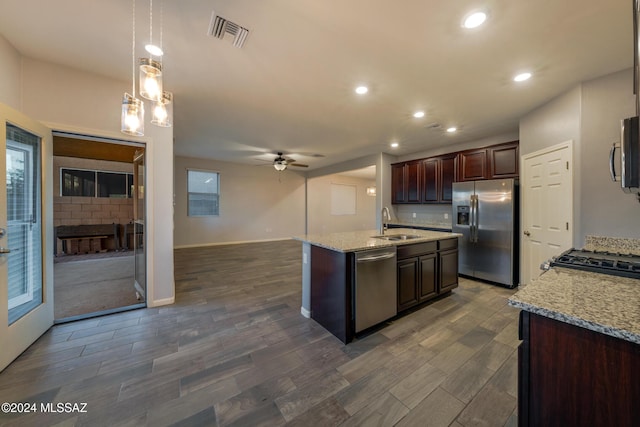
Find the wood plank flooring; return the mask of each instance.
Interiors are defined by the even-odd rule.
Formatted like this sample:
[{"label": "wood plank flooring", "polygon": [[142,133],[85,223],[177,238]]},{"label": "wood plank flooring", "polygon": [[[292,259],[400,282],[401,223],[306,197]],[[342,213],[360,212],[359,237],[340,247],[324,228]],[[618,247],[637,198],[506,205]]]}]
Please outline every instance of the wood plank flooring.
[{"label": "wood plank flooring", "polygon": [[175,250],[176,305],[138,310],[54,326],[0,374],[0,402],[45,402],[87,403],[85,413],[0,414],[0,425],[17,426],[284,426],[516,426],[517,311],[505,303],[514,291],[464,279],[450,296],[415,311],[346,346],[314,322],[301,316],[301,243],[293,241],[284,241]]}]

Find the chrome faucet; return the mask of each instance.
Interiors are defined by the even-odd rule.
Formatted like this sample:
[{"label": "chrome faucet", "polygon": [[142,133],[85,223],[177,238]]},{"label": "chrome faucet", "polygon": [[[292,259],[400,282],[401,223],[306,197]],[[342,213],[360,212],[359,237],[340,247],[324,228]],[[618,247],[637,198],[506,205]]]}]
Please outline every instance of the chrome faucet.
[{"label": "chrome faucet", "polygon": [[388,207],[387,208],[386,206],[382,208],[381,215],[381,219],[380,234],[384,236],[385,229],[386,231],[388,227],[385,221],[385,215],[387,219],[387,220],[391,222],[391,218],[390,213]]}]

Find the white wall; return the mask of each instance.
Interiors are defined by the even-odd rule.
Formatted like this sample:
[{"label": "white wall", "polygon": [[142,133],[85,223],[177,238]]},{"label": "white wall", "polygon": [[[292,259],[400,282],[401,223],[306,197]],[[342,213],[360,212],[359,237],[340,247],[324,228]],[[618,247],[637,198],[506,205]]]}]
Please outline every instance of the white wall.
[{"label": "white wall", "polygon": [[[581,130],[582,86],[581,84],[532,111],[520,120],[520,157],[524,155],[571,140],[573,144],[573,185],[574,191],[573,204],[574,208],[573,219],[574,231],[573,246],[578,247],[582,246],[580,219],[581,181]],[[521,205],[522,210],[527,208]]]},{"label": "white wall", "polygon": [[[198,158],[175,157],[175,244],[176,248],[185,247],[229,243],[284,239],[305,233],[305,177],[291,170],[279,172],[268,165],[263,167]],[[220,173],[220,215],[212,217],[187,217],[187,184],[186,177],[188,168],[206,170]]]},{"label": "white wall", "polygon": [[[375,180],[360,179],[338,174],[309,179],[307,183],[307,225],[309,234],[320,234],[358,230],[376,229],[376,196],[367,196],[365,188],[375,186]],[[352,185],[356,187],[356,215],[332,215],[331,196],[331,184]]]},{"label": "white wall", "polygon": [[21,109],[21,95],[20,90],[22,86],[21,67],[21,57],[18,51],[0,34],[0,101],[14,109],[20,111]]},{"label": "white wall", "polygon": [[173,182],[173,128],[159,128],[146,121],[146,138],[129,138],[119,132],[121,97],[131,83],[119,81],[53,64],[16,56],[16,50],[8,49],[5,41],[0,41],[0,76],[4,78],[0,86],[0,101],[45,124],[55,130],[78,132],[93,135],[147,143],[147,184],[146,188],[147,202],[147,302],[150,307],[174,302],[173,247],[173,219],[172,204]]},{"label": "white wall", "polygon": [[608,155],[612,142],[620,140],[620,120],[635,115],[635,99],[632,92],[632,73],[630,69],[583,83],[581,134],[582,146],[581,170],[582,186],[580,212],[582,229],[580,238],[589,235],[597,235],[636,238],[640,237],[640,231],[638,219],[640,215],[640,204],[634,196],[621,192],[620,182],[613,182],[610,178],[608,166]]},{"label": "white wall", "polygon": [[585,235],[602,235],[616,237],[640,237],[636,218],[640,212],[640,205],[634,197],[622,192],[618,183],[612,182],[608,175],[608,153],[612,143],[620,139],[620,120],[635,114],[634,99],[632,92],[632,71],[629,69],[588,81],[562,94],[523,117],[520,122],[520,154],[524,155],[569,140],[574,140],[574,246],[583,247]]}]

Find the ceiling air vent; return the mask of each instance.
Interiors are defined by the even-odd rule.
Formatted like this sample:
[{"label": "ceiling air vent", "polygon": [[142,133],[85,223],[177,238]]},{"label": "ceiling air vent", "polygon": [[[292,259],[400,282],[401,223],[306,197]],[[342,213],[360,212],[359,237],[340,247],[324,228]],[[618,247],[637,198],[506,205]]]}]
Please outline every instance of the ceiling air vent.
[{"label": "ceiling air vent", "polygon": [[244,44],[249,33],[248,29],[243,27],[220,16],[213,12],[210,23],[208,33],[211,36],[221,39],[228,39],[232,41],[233,45],[239,48],[243,47]]}]

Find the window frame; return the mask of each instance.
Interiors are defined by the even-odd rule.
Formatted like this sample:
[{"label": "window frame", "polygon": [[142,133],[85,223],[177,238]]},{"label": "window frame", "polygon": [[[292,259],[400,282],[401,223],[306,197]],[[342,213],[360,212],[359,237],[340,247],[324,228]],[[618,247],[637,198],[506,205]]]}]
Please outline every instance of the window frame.
[{"label": "window frame", "polygon": [[[129,199],[133,197],[132,193],[133,179],[133,172],[114,171],[97,169],[78,168],[59,166],[59,195],[62,197],[79,197],[102,198],[112,198],[107,196],[103,197],[99,195],[99,184],[98,179],[99,173],[125,175],[125,181],[126,199]],[[76,171],[93,172],[94,176],[94,188],[92,196],[84,196],[64,195],[64,170],[71,171]]]},{"label": "window frame", "polygon": [[[186,188],[187,198],[186,202],[187,217],[199,218],[214,217],[220,217],[220,190],[221,176],[220,172],[211,170],[200,169],[192,168],[186,168]],[[189,184],[189,176],[190,172],[208,173],[209,174],[215,175],[217,182],[217,193],[204,193],[200,192],[190,191]],[[195,214],[191,212],[191,207],[190,198],[191,194],[206,195],[214,195],[213,200],[216,202],[217,208],[214,213],[208,214]]]}]

